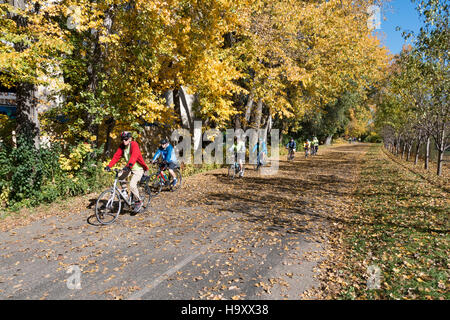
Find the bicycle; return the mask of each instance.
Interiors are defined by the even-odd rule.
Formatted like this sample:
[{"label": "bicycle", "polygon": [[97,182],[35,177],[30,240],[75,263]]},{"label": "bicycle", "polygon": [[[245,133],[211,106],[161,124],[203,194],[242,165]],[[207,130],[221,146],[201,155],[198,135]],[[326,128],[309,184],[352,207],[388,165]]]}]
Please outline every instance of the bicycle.
[{"label": "bicycle", "polygon": [[228,177],[229,177],[233,180],[240,172],[241,176],[240,174],[241,178],[244,174],[245,169],[243,166],[242,171],[240,171],[240,167],[238,162],[235,159],[235,162],[229,166],[228,171]]},{"label": "bicycle", "polygon": [[295,150],[291,148],[289,148],[289,152],[287,158],[288,161],[292,161],[294,159],[295,155]]},{"label": "bicycle", "polygon": [[151,191],[157,195],[162,191],[163,187],[169,187],[169,191],[174,191],[178,190],[181,186],[182,180],[182,176],[179,167],[173,170],[176,176],[177,184],[173,187],[173,177],[169,174],[165,175],[164,171],[168,170],[168,164],[165,160],[158,163],[158,171],[150,176],[149,180],[151,181],[150,186]]},{"label": "bicycle", "polygon": [[305,158],[307,158],[309,154],[309,148],[306,147],[304,148],[305,152]]},{"label": "bicycle", "polygon": [[[118,188],[118,182],[123,182],[123,180],[119,180],[119,174],[122,170],[114,169],[115,175],[115,179],[112,188],[106,190],[101,193],[96,201],[95,210],[96,217],[99,223],[103,225],[107,225],[113,223],[118,217],[122,209],[122,203],[130,208],[132,208],[135,202],[133,194],[129,195],[126,189]],[[149,205],[151,196],[151,191],[148,185],[148,180],[146,176],[143,176],[138,184],[138,188],[142,203],[142,208],[139,212],[145,212]],[[110,220],[107,220],[109,216]]]}]

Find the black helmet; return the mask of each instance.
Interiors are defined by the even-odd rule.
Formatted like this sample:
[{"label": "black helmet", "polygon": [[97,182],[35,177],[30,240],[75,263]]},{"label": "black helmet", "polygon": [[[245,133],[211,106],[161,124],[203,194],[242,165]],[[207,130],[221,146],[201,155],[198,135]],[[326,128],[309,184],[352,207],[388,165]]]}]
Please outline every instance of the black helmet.
[{"label": "black helmet", "polygon": [[131,132],[125,131],[123,132],[122,132],[120,136],[121,138],[121,140],[126,140],[132,137],[132,136]]},{"label": "black helmet", "polygon": [[167,139],[163,139],[161,140],[160,141],[160,145],[163,145],[168,143],[168,140]]}]

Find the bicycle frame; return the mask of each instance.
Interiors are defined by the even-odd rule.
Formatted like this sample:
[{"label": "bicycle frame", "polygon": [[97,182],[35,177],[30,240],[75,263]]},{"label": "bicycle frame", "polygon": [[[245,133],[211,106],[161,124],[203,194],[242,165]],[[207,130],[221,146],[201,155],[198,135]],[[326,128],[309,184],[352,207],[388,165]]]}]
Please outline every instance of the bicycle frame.
[{"label": "bicycle frame", "polygon": [[116,175],[115,180],[113,186],[113,193],[111,199],[108,201],[107,206],[108,207],[110,206],[113,201],[116,194],[117,192],[119,196],[119,198],[123,199],[128,206],[130,206],[132,205],[131,200],[131,195],[128,200],[123,196],[122,191],[124,189],[119,189],[117,186],[118,181],[119,183],[119,173],[120,171],[116,169]]},{"label": "bicycle frame", "polygon": [[161,163],[159,163],[159,171],[158,176],[163,183],[166,184],[169,182],[170,177],[166,178],[165,179],[164,172],[164,171],[168,170],[168,168],[165,164]]}]

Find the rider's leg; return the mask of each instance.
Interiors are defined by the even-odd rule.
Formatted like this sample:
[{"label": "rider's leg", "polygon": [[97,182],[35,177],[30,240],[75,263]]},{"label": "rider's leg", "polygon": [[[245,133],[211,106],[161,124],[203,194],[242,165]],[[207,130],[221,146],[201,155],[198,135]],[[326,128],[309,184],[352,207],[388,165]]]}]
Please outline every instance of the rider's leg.
[{"label": "rider's leg", "polygon": [[128,176],[132,173],[128,171],[122,171],[119,177],[118,178],[120,182],[121,186],[121,187],[123,190],[127,190],[127,180]]},{"label": "rider's leg", "polygon": [[173,170],[169,168],[168,170],[173,179],[176,179],[176,175],[174,171]]},{"label": "rider's leg", "polygon": [[144,173],[144,171],[142,170],[134,170],[130,182],[130,190],[134,196],[139,202],[141,198],[140,197],[139,191],[137,185],[138,183],[141,179]]}]

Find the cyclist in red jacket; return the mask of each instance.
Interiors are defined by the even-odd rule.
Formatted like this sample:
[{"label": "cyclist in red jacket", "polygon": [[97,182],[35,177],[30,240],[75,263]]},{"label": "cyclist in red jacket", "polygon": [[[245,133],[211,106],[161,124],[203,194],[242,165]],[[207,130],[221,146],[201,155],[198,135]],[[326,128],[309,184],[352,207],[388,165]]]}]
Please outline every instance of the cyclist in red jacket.
[{"label": "cyclist in red jacket", "polygon": [[[122,169],[122,173],[119,179],[124,180],[132,173],[130,184],[130,190],[136,200],[134,206],[133,211],[137,213],[142,207],[142,203],[137,186],[138,183],[144,174],[149,169],[144,160],[140,151],[138,143],[132,140],[132,136],[130,132],[125,131],[121,133],[122,143],[117,150],[109,164],[105,168],[106,171],[110,171],[111,169],[123,156],[127,161],[127,165]],[[122,185],[122,188],[126,188],[126,185]]]}]

